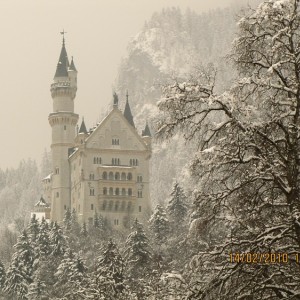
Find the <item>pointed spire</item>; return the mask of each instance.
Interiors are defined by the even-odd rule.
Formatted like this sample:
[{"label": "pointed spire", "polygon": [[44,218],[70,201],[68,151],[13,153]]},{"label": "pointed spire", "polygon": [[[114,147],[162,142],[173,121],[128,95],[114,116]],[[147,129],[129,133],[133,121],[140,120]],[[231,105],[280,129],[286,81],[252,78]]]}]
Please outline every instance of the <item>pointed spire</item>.
[{"label": "pointed spire", "polygon": [[65,39],[63,35],[63,37],[62,47],[61,51],[54,78],[57,77],[66,77],[68,76],[68,72],[69,62],[65,46]]},{"label": "pointed spire", "polygon": [[118,107],[118,100],[119,102],[118,96],[116,92],[114,92],[113,95],[113,107]]},{"label": "pointed spire", "polygon": [[148,127],[148,122],[146,122],[146,124],[145,128],[142,132],[142,136],[146,136],[151,137],[152,136],[150,130],[149,125]]},{"label": "pointed spire", "polygon": [[82,118],[82,122],[79,130],[79,133],[83,133],[86,134],[87,132],[86,126],[84,120],[84,118]]},{"label": "pointed spire", "polygon": [[77,70],[74,63],[73,58],[73,57],[72,55],[71,63],[69,67],[69,70],[76,71],[77,73]]},{"label": "pointed spire", "polygon": [[127,89],[126,96],[126,102],[124,112],[123,114],[125,118],[126,118],[130,125],[133,125],[131,126],[135,127],[134,120],[133,122],[133,117],[131,111],[128,99],[128,91]]}]

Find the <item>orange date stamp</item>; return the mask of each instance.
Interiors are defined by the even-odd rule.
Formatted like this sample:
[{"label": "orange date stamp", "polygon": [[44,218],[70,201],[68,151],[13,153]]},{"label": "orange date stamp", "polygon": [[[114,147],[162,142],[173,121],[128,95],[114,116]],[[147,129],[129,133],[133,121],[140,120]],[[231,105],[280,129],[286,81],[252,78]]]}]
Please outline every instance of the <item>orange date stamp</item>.
[{"label": "orange date stamp", "polygon": [[299,263],[299,253],[290,254],[286,253],[229,253],[229,259],[230,263],[238,263],[259,264],[272,264],[285,263],[294,262]]}]

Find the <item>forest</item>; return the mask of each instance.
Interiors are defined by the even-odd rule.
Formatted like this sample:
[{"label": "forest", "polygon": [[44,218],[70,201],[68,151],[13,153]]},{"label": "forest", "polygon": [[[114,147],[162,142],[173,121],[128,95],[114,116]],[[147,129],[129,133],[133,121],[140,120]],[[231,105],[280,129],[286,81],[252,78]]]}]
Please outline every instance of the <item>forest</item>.
[{"label": "forest", "polygon": [[[147,112],[155,135],[152,164],[152,188],[153,212],[147,225],[132,219],[132,227],[128,232],[114,231],[102,216],[95,213],[93,223],[78,224],[76,211],[66,211],[63,224],[39,222],[34,218],[25,223],[25,218],[14,218],[23,211],[18,208],[30,194],[36,198],[39,192],[35,187],[40,175],[34,162],[22,163],[17,171],[0,172],[1,186],[0,203],[9,206],[8,195],[15,206],[15,214],[8,208],[3,210],[6,223],[1,225],[0,266],[0,299],[100,299],[219,299],[223,300],[240,299],[300,299],[300,143],[300,4],[298,0],[265,0],[255,8],[244,9],[235,27],[224,36],[213,29],[235,22],[229,10],[200,15],[187,11],[184,15],[177,9],[169,9],[155,15],[130,44],[128,57],[124,58],[116,84],[119,88],[134,81],[136,93],[132,96],[137,119],[140,111]],[[186,45],[192,58],[199,50],[216,59],[204,61],[200,58],[190,65],[174,49],[169,60],[164,59],[168,46],[186,50],[180,43]],[[205,30],[215,32],[214,41],[221,43],[227,59],[217,57],[218,47],[211,40],[204,42]],[[41,174],[50,166],[45,153]],[[201,31],[197,30],[204,19],[212,21]],[[37,176],[23,178],[22,173],[30,171]],[[144,80],[133,80],[139,73]],[[170,76],[171,68],[178,76]],[[25,204],[34,203],[36,199],[32,199]]]}]

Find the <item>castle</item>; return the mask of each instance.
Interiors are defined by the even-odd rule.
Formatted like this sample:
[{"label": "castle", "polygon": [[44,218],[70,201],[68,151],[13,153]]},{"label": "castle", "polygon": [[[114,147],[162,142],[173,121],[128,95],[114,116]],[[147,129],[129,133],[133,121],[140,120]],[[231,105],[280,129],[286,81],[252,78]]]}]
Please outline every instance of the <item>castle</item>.
[{"label": "castle", "polygon": [[35,205],[35,212],[44,215],[49,214],[51,220],[59,222],[63,220],[65,211],[75,209],[79,222],[92,222],[96,212],[104,217],[110,225],[121,228],[129,226],[131,221],[136,218],[142,221],[148,219],[151,208],[149,188],[149,162],[151,155],[151,134],[147,123],[141,135],[136,130],[127,95],[125,108],[123,112],[118,107],[118,96],[114,93],[113,100],[113,107],[106,117],[92,129],[87,130],[83,118],[79,129],[77,123],[80,116],[74,112],[74,104],[77,88],[77,71],[73,59],[69,62],[64,38],[55,74],[51,88],[51,94],[53,101],[53,112],[49,114],[48,120],[52,130],[52,141],[51,145],[52,161],[52,173],[42,181],[44,191],[41,200]]}]

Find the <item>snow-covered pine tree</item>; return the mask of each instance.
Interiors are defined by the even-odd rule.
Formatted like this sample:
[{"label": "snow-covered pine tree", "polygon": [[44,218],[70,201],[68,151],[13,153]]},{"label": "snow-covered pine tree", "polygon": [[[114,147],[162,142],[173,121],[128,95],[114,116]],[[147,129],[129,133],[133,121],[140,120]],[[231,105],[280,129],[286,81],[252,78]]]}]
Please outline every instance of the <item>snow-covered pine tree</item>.
[{"label": "snow-covered pine tree", "polygon": [[[270,299],[299,298],[300,287],[299,265],[295,262],[300,253],[300,172],[299,164],[300,150],[299,138],[300,113],[300,53],[300,3],[296,0],[266,0],[255,10],[248,11],[238,24],[239,30],[238,36],[233,45],[232,58],[236,64],[240,77],[230,90],[218,96],[214,91],[215,71],[208,68],[199,72],[188,81],[165,87],[164,98],[158,103],[163,117],[159,125],[158,134],[165,137],[171,136],[180,130],[184,132],[186,140],[197,140],[199,148],[191,165],[192,174],[199,184],[194,192],[195,204],[199,218],[194,220],[190,228],[190,235],[200,239],[202,234],[208,237],[208,250],[199,252],[190,263],[190,277],[195,287],[189,299]],[[290,263],[281,263],[284,258]],[[271,256],[274,263],[269,263]]]},{"label": "snow-covered pine tree", "polygon": [[2,292],[4,289],[4,283],[6,278],[6,274],[4,265],[0,259],[0,298],[2,294]]},{"label": "snow-covered pine tree", "polygon": [[37,272],[34,277],[33,282],[29,285],[28,292],[27,296],[28,300],[45,300],[49,299],[49,296],[47,292],[47,288],[45,283],[39,278],[39,274]]},{"label": "snow-covered pine tree", "polygon": [[99,290],[102,290],[105,295],[107,295],[107,299],[115,299],[116,295],[121,294],[124,289],[124,261],[118,250],[117,246],[113,241],[109,241],[107,245],[103,249],[103,253],[97,258],[96,269],[94,276],[96,281],[96,285]]},{"label": "snow-covered pine tree", "polygon": [[167,241],[169,232],[169,221],[166,214],[165,210],[162,205],[157,205],[154,210],[154,211],[149,220],[149,228],[151,231],[153,236],[154,244],[158,246],[158,248]]},{"label": "snow-covered pine tree", "polygon": [[150,246],[150,242],[144,231],[142,224],[136,219],[133,224],[131,231],[126,240],[125,245],[124,255],[126,266],[126,274],[128,279],[128,283],[132,292],[136,293],[138,299],[145,299],[148,290],[147,286],[146,279],[152,272],[152,250]]},{"label": "snow-covered pine tree", "polygon": [[39,223],[37,219],[35,214],[33,214],[33,216],[31,218],[29,225],[28,224],[27,230],[28,236],[31,242],[32,246],[36,243],[37,237],[39,233]]},{"label": "snow-covered pine tree", "polygon": [[65,252],[64,257],[61,262],[57,269],[55,276],[57,277],[57,281],[55,285],[55,289],[57,290],[60,297],[65,297],[69,299],[76,299],[75,295],[79,295],[81,293],[80,288],[81,290],[81,282],[83,281],[85,273],[87,269],[83,261],[83,260],[79,254],[74,254],[71,249],[67,248]]},{"label": "snow-covered pine tree", "polygon": [[168,202],[167,209],[166,208],[168,215],[172,228],[172,230],[176,233],[174,234],[178,234],[178,230],[186,224],[187,220],[186,221],[188,209],[187,198],[183,190],[180,186],[178,182],[174,182],[173,189],[171,193],[170,198]]},{"label": "snow-covered pine tree", "polygon": [[18,299],[27,299],[26,297],[28,290],[28,286],[32,281],[34,260],[36,255],[35,254],[26,231],[24,230],[22,234],[19,237],[17,243],[14,247],[16,250],[12,257],[12,261],[7,271],[4,291],[9,295],[18,297]]},{"label": "snow-covered pine tree", "polygon": [[65,253],[67,244],[66,239],[62,230],[60,226],[55,222],[51,224],[51,225],[49,237],[51,251],[51,255],[56,256],[61,256]]},{"label": "snow-covered pine tree", "polygon": [[63,227],[65,231],[66,232],[70,231],[72,226],[71,224],[72,222],[71,211],[69,207],[65,212],[64,215],[63,223]]},{"label": "snow-covered pine tree", "polygon": [[49,226],[44,217],[42,220],[39,226],[39,232],[37,237],[38,255],[41,256],[46,256],[50,254],[51,249],[50,245],[50,241],[49,237],[50,233]]}]

